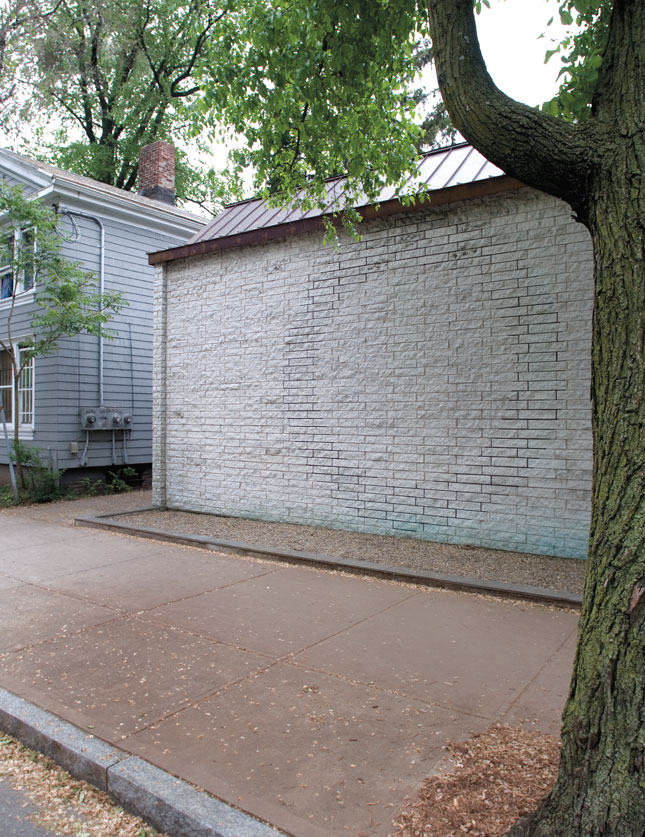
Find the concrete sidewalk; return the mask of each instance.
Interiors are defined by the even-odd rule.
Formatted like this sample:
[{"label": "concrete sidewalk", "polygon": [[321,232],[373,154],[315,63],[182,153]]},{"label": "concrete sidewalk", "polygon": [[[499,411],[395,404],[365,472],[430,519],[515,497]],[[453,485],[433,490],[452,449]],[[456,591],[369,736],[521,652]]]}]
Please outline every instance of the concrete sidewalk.
[{"label": "concrete sidewalk", "polygon": [[297,837],[388,834],[402,800],[442,761],[446,740],[463,739],[501,719],[556,732],[569,683],[577,616],[570,612],[304,568],[174,546],[33,519],[27,511],[0,515],[0,685],[128,752],[133,753]]}]

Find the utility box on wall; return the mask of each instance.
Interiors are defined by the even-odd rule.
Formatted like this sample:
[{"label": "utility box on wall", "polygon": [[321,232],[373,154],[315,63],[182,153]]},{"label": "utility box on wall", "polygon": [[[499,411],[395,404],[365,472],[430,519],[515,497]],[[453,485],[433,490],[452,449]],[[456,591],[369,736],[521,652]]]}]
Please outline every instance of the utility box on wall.
[{"label": "utility box on wall", "polygon": [[102,406],[100,407],[81,408],[80,413],[80,421],[82,430],[127,430],[132,428],[132,415],[130,410],[119,407],[112,407]]}]

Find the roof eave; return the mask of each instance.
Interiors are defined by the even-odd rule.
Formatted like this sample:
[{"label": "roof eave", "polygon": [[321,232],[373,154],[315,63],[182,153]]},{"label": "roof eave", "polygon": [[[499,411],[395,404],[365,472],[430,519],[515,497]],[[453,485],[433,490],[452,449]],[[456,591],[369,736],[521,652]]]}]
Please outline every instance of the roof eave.
[{"label": "roof eave", "polygon": [[53,183],[53,176],[39,168],[35,163],[33,164],[17,159],[12,155],[0,148],[0,168],[3,168],[12,173],[25,183],[37,190],[45,188]]},{"label": "roof eave", "polygon": [[59,177],[55,177],[55,189],[57,196],[69,201],[80,202],[101,216],[119,217],[124,221],[139,227],[145,218],[149,225],[176,232],[195,233],[206,221],[188,218],[177,212],[173,212],[173,207],[151,206],[134,202],[118,195],[111,194]]},{"label": "roof eave", "polygon": [[[195,242],[149,254],[148,259],[150,265],[159,265],[186,258],[203,255],[243,246],[262,244],[281,238],[290,237],[324,229],[324,221],[329,220],[338,227],[342,222],[341,217],[327,214],[250,230],[228,236]],[[364,220],[383,218],[391,215],[408,213],[438,206],[517,190],[525,187],[521,182],[506,175],[454,186],[430,192],[430,200],[418,201],[408,204],[402,203],[400,199],[393,199],[377,205],[368,205],[357,210]]]}]

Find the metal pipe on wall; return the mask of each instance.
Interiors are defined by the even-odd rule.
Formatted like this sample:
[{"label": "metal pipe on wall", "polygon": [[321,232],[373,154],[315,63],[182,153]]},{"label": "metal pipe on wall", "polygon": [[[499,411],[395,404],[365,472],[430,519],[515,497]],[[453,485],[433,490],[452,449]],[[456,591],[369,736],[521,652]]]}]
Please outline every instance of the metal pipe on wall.
[{"label": "metal pipe on wall", "polygon": [[[102,307],[102,300],[104,292],[105,280],[104,260],[105,256],[105,228],[100,218],[91,214],[61,206],[58,211],[64,215],[69,215],[72,220],[74,216],[87,218],[97,224],[100,236],[99,249],[99,292],[100,304]],[[104,339],[102,329],[99,329],[98,342],[98,386],[99,402],[100,406],[104,406]]]}]

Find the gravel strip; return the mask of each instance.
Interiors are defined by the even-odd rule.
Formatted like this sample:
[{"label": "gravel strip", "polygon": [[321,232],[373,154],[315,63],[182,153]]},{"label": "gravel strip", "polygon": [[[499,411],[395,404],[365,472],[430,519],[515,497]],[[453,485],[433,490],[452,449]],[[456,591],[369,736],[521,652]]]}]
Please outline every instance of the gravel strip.
[{"label": "gravel strip", "polygon": [[198,535],[280,549],[295,550],[418,570],[478,578],[487,580],[550,588],[564,592],[583,593],[585,561],[473,547],[442,544],[404,537],[358,533],[320,527],[268,522],[173,510],[154,510],[120,515],[118,520],[129,524],[155,528],[175,533]]}]

